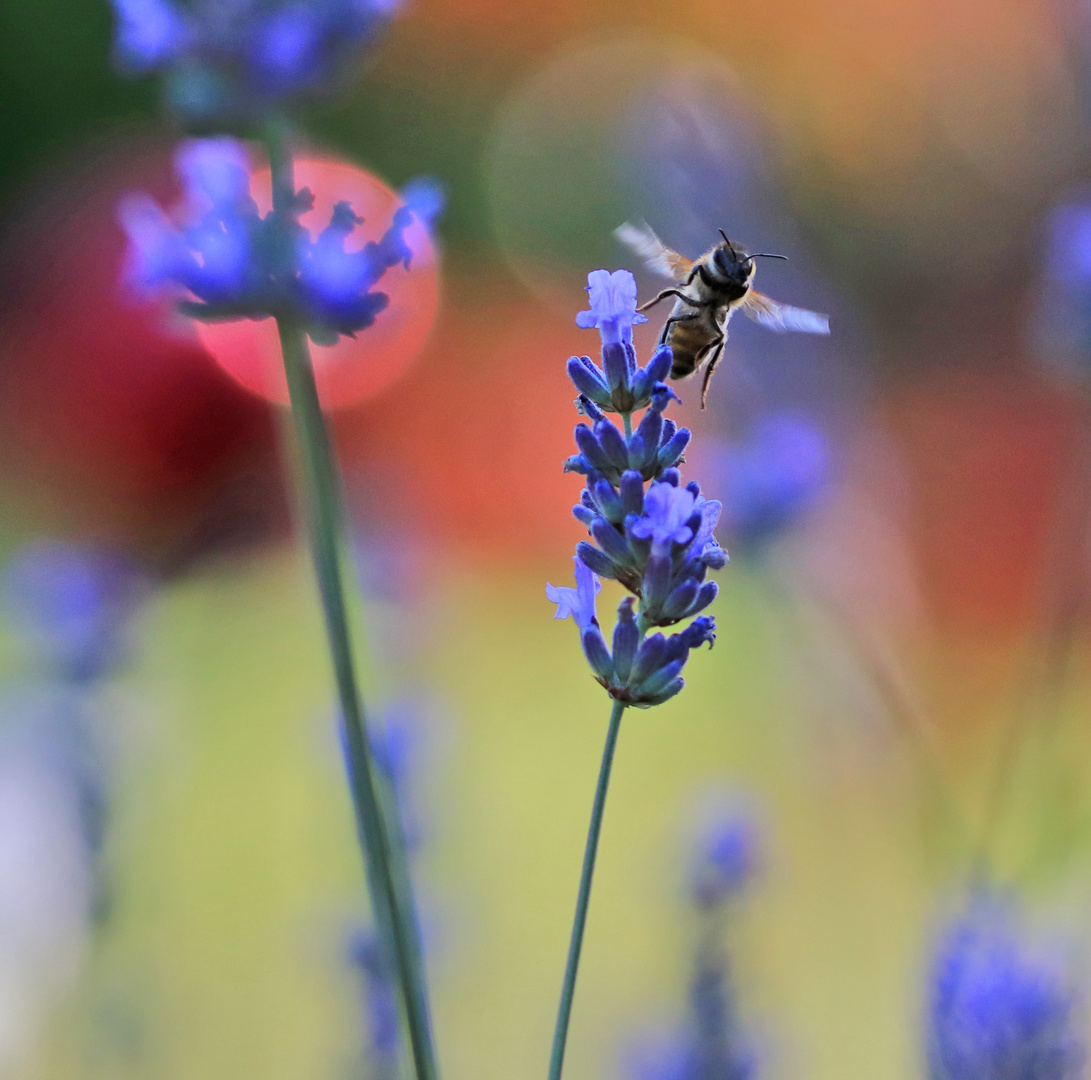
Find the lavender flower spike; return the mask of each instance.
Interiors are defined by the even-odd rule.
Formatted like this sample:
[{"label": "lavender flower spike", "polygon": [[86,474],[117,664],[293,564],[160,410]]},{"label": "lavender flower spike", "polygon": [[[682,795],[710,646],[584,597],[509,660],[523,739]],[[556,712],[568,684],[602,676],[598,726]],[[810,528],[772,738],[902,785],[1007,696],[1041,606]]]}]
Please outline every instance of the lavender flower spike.
[{"label": "lavender flower spike", "polygon": [[589,273],[587,290],[590,298],[590,310],[577,313],[576,322],[580,328],[598,328],[604,344],[631,342],[631,331],[633,324],[647,322],[646,317],[636,312],[636,285],[634,277],[629,271],[619,270],[611,273],[603,269]]},{"label": "lavender flower spike", "polygon": [[183,293],[178,309],[194,318],[211,321],[292,316],[317,344],[330,344],[369,327],[388,302],[388,296],[374,288],[387,271],[399,263],[407,268],[413,255],[403,234],[416,219],[428,228],[442,205],[442,193],[434,182],[419,179],[406,187],[405,201],[380,239],[351,252],[345,244],[361,221],[347,203],[336,203],[328,226],[314,239],[298,218],[314,204],[310,191],[297,191],[289,206],[261,216],[250,192],[249,166],[243,146],[228,137],[183,143],[176,156],[176,168],[185,185],[184,222],[177,226],[148,195],[134,194],[123,201],[118,215],[131,243],[125,276],[136,292],[153,293],[174,289]]},{"label": "lavender flower spike", "polygon": [[399,4],[394,0],[260,0],[186,3],[181,0],[111,0],[116,14],[115,58],[124,74],[141,75],[156,71],[163,73],[168,101],[181,118],[203,127],[236,128],[241,124],[252,124],[292,100],[320,95],[337,86],[352,68],[354,59],[390,21]]},{"label": "lavender flower spike", "polygon": [[576,588],[554,586],[548,582],[546,586],[546,593],[549,600],[558,605],[554,619],[573,618],[582,633],[593,625],[597,625],[596,606],[596,597],[601,588],[601,582],[596,574],[578,558],[574,556]]},{"label": "lavender flower spike", "polygon": [[928,1059],[930,1080],[1075,1080],[1082,1075],[1087,1056],[1086,1036],[1080,1031],[1078,1002],[1063,970],[1045,958],[1032,954],[1000,912],[979,902],[973,911],[953,925],[941,939],[933,963],[928,1011]]},{"label": "lavender flower spike", "polygon": [[[591,307],[577,316],[578,326],[599,329],[602,340],[602,368],[586,357],[570,357],[566,369],[578,392],[577,407],[592,423],[574,429],[579,453],[566,460],[565,471],[584,475],[585,485],[573,514],[594,540],[577,543],[577,590],[547,588],[548,597],[558,604],[558,618],[571,613],[581,628],[581,644],[593,677],[610,695],[612,706],[590,823],[571,939],[551,1052],[548,1080],[561,1080],[570,1015],[609,778],[623,714],[628,707],[651,708],[670,700],[684,689],[683,670],[693,650],[715,640],[715,623],[711,616],[699,615],[717,595],[717,585],[705,579],[708,570],[723,567],[726,557],[712,536],[721,506],[702,497],[697,483],[682,484],[679,468],[691,434],[663,415],[676,397],[663,380],[671,374],[672,350],[659,348],[645,367],[639,367],[632,343],[632,324],[643,319],[636,310],[636,284],[630,272],[597,270],[587,275]],[[597,575],[614,579],[630,593],[618,606],[611,651],[594,615]],[[651,628],[673,625],[697,615],[679,634],[647,633]],[[606,417],[606,411],[620,414],[622,430]],[[634,426],[633,413],[645,409],[643,418]]]}]

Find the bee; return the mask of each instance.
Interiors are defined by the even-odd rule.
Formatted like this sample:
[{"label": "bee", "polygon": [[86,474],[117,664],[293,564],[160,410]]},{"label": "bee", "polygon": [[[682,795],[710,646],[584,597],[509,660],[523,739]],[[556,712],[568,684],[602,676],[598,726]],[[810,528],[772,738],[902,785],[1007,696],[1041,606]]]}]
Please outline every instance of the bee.
[{"label": "bee", "polygon": [[673,357],[671,378],[680,379],[704,367],[700,403],[704,409],[710,378],[723,353],[729,320],[737,309],[760,324],[774,330],[829,334],[828,316],[780,303],[752,289],[756,258],[765,257],[783,259],[787,257],[768,253],[747,254],[734,246],[721,229],[722,241],[694,261],[666,246],[647,225],[624,224],[615,231],[615,236],[642,258],[649,269],[675,283],[637,309],[643,312],[671,296],[677,299],[662,331],[659,343],[671,346]]}]

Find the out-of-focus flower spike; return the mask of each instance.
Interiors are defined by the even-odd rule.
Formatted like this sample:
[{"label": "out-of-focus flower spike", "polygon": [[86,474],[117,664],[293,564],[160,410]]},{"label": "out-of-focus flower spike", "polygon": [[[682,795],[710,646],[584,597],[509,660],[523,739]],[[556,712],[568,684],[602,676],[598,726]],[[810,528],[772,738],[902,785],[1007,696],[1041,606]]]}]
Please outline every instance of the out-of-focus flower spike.
[{"label": "out-of-focus flower spike", "polygon": [[1083,1074],[1087,1058],[1087,1038],[1081,1024],[1077,996],[1069,977],[1056,961],[1034,953],[1016,934],[1013,921],[991,898],[978,898],[972,911],[949,927],[938,943],[932,964],[927,1017],[927,1049],[930,1080],[1007,1080],[1012,1077],[1040,1080],[1075,1080]]},{"label": "out-of-focus flower spike", "polygon": [[183,10],[169,0],[111,0],[117,20],[115,52],[119,65],[129,73],[142,74],[167,64],[182,55],[193,39],[193,30]]}]

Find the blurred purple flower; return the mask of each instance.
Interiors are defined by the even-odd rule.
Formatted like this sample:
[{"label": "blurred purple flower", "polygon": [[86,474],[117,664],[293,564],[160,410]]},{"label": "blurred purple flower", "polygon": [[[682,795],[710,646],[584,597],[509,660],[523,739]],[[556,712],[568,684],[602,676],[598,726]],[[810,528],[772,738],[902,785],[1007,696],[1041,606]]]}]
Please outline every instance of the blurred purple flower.
[{"label": "blurred purple flower", "polygon": [[49,671],[77,681],[99,676],[121,658],[127,624],[145,587],[134,567],[116,553],[53,541],[32,544],[17,554],[0,574],[0,597],[18,632],[29,642],[41,664]]},{"label": "blurred purple flower", "polygon": [[1082,1011],[1064,971],[1045,957],[1032,952],[1018,936],[1010,922],[996,906],[979,900],[973,910],[948,928],[937,943],[930,974],[927,1020],[928,1069],[932,1080],[1073,1080],[1082,1075],[1087,1055],[1087,1039],[1081,1025]]},{"label": "blurred purple flower", "polygon": [[[741,1023],[731,972],[730,958],[722,944],[720,923],[706,920],[697,948],[689,987],[687,1012],[678,1032],[655,1043],[641,1045],[628,1070],[636,1080],[749,1080],[757,1074],[757,1055]],[[758,841],[752,818],[736,811],[722,816],[709,827],[698,843],[696,872],[692,884],[692,896],[705,919],[714,914],[751,879],[758,856]]]},{"label": "blurred purple flower", "polygon": [[1047,361],[1068,374],[1083,378],[1091,377],[1091,192],[1083,191],[1055,207],[1047,221],[1044,260],[1044,280],[1035,292],[1033,327],[1037,347]]},{"label": "blurred purple flower", "polygon": [[218,121],[253,121],[292,98],[326,92],[351,65],[352,56],[368,45],[392,17],[398,5],[392,0],[205,0],[184,4],[170,0],[112,0],[116,17],[115,55],[122,70],[133,75],[160,70],[166,73],[169,101],[185,118],[204,125]]},{"label": "blurred purple flower", "polygon": [[830,483],[830,453],[827,441],[821,430],[805,417],[793,412],[770,413],[756,422],[747,440],[736,444],[722,443],[705,447],[706,462],[714,477],[716,489],[723,499],[723,521],[727,534],[749,550],[759,548],[791,525],[820,500]]},{"label": "blurred purple flower", "polygon": [[192,38],[192,31],[185,13],[169,0],[113,0],[117,23],[116,28],[115,49],[120,66],[135,74],[141,74],[158,68],[177,59],[188,47]]},{"label": "blurred purple flower", "polygon": [[722,815],[707,828],[698,845],[691,885],[692,896],[700,908],[711,909],[736,896],[752,878],[760,861],[760,841],[754,821],[748,814],[738,811]]},{"label": "blurred purple flower", "polygon": [[366,1042],[365,1055],[374,1080],[393,1080],[399,1073],[400,1019],[395,982],[378,936],[371,930],[361,930],[351,934],[347,949],[349,963],[358,976],[361,984]]},{"label": "blurred purple flower", "polygon": [[262,217],[250,195],[246,152],[232,139],[222,138],[184,143],[176,157],[176,167],[185,184],[187,209],[193,218],[179,230],[152,199],[144,195],[130,195],[120,206],[120,219],[131,244],[125,276],[138,291],[158,292],[173,286],[188,291],[195,299],[180,302],[180,311],[206,321],[247,318],[260,319],[294,311],[315,343],[331,344],[370,326],[389,300],[385,294],[372,290],[389,268],[401,263],[408,268],[412,255],[403,234],[415,219],[429,226],[443,202],[437,185],[419,180],[408,186],[409,200],[395,212],[392,223],[380,239],[353,253],[345,250],[346,241],[361,221],[345,202],[335,205],[329,225],[313,240],[297,218],[314,204],[309,191],[299,191],[291,214],[272,213]]}]

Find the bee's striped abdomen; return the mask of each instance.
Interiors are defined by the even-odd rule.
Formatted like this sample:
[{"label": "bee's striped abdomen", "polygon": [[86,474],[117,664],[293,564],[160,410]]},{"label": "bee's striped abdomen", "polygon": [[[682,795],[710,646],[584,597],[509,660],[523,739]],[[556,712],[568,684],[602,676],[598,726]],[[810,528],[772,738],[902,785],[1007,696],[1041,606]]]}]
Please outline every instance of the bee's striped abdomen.
[{"label": "bee's striped abdomen", "polygon": [[667,344],[671,347],[673,356],[671,379],[678,379],[691,374],[698,366],[697,356],[714,338],[704,319],[675,323],[671,328],[667,338]]}]

